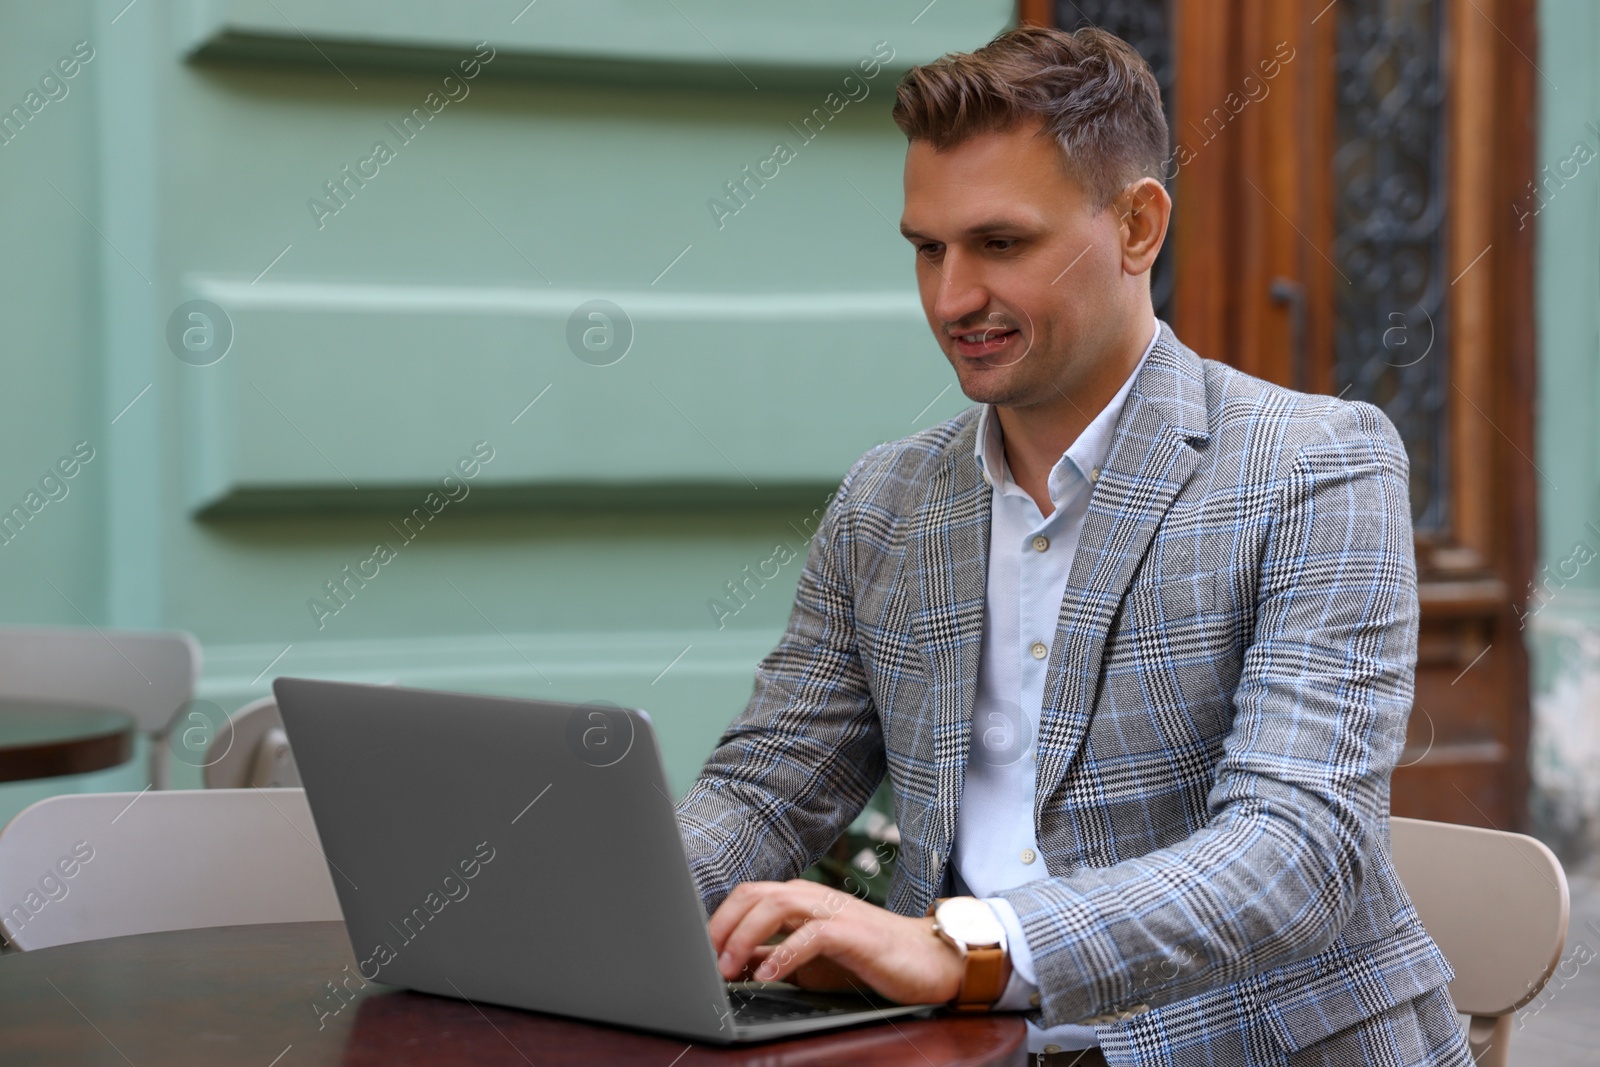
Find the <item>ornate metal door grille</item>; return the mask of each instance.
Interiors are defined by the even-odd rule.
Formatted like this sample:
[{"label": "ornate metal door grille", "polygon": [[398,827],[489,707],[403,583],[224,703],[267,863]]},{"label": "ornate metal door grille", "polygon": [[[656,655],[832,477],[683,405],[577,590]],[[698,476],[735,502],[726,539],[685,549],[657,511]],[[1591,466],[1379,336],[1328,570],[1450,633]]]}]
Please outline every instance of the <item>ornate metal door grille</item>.
[{"label": "ornate metal door grille", "polygon": [[1334,377],[1345,397],[1373,402],[1393,420],[1410,452],[1413,519],[1419,535],[1442,531],[1450,519],[1449,481],[1447,292],[1444,82],[1441,73],[1443,5],[1435,0],[1347,0],[1339,6],[1336,61],[1338,86],[1335,151],[1336,235],[1332,258],[1346,280],[1337,284]]}]

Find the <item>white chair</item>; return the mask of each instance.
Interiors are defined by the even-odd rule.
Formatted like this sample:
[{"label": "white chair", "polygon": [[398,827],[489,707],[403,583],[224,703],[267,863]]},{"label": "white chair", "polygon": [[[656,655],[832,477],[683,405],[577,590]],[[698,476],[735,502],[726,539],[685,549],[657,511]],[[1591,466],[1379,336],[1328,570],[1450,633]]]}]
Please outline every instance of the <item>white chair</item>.
[{"label": "white chair", "polygon": [[274,697],[268,696],[247,704],[230,716],[228,727],[212,740],[203,770],[206,788],[251,788],[300,787],[302,783]]},{"label": "white chair", "polygon": [[210,789],[58,795],[30,805],[0,831],[0,928],[16,948],[26,950],[123,935],[224,925],[339,920],[343,917],[303,789]]},{"label": "white chair", "polygon": [[1449,989],[1457,1009],[1471,1017],[1467,1034],[1475,1062],[1486,1067],[1506,1067],[1514,1012],[1533,1000],[1559,964],[1570,916],[1567,880],[1560,862],[1545,845],[1527,835],[1396,817],[1391,820],[1391,852],[1397,870],[1428,932],[1457,974]]},{"label": "white chair", "polygon": [[129,631],[44,627],[0,629],[0,698],[70,704],[77,703],[127,712],[150,741],[150,778],[155,789],[167,788],[167,729],[175,714],[191,699],[201,669],[202,651],[194,636],[184,632]]}]

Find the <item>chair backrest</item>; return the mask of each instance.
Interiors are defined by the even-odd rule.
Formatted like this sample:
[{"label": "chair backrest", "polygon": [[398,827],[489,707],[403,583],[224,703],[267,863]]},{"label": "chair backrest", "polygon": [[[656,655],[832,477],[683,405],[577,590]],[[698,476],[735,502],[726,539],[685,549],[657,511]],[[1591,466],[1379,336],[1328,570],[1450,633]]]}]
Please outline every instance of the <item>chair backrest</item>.
[{"label": "chair backrest", "polygon": [[125,711],[134,717],[143,732],[163,731],[176,711],[190,700],[201,669],[202,651],[194,636],[180,631],[151,632],[42,627],[0,629],[0,697],[75,702]]},{"label": "chair backrest", "polygon": [[128,631],[87,628],[31,627],[0,629],[0,698],[83,704],[123,711],[133,716],[140,730],[151,737],[151,777],[158,789],[166,785],[165,731],[174,714],[190,700],[200,673],[203,656],[200,645],[192,635],[182,631]]},{"label": "chair backrest", "polygon": [[250,788],[299,787],[302,783],[274,697],[268,696],[245,705],[230,716],[228,728],[218,733],[206,753],[203,774],[207,788]]},{"label": "chair backrest", "polygon": [[1449,989],[1458,1010],[1474,1017],[1474,1036],[1493,1034],[1495,1059],[1478,1062],[1503,1062],[1512,1013],[1534,999],[1557,967],[1564,946],[1569,918],[1569,895],[1566,877],[1558,859],[1542,842],[1522,834],[1396,817],[1391,820],[1391,851],[1395,866],[1429,934],[1457,974]]},{"label": "chair backrest", "polygon": [[220,789],[58,795],[30,805],[0,831],[0,927],[18,949],[32,949],[105,937],[212,926],[342,919],[342,914],[303,789]]}]

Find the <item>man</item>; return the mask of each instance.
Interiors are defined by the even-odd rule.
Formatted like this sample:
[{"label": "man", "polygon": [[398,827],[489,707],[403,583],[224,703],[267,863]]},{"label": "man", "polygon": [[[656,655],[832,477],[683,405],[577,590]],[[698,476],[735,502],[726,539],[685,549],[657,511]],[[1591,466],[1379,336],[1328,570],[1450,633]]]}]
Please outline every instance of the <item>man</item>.
[{"label": "man", "polygon": [[[1036,1062],[1089,1064],[1469,1064],[1446,984],[1453,977],[1399,883],[1388,854],[1389,777],[1403,743],[1412,690],[1418,611],[1404,448],[1390,422],[1373,406],[1286,391],[1195,355],[1152,312],[1148,275],[1167,231],[1171,203],[1161,184],[1168,136],[1154,77],[1131,47],[1103,31],[1024,28],[907,73],[893,115],[908,138],[902,230],[915,248],[918,286],[929,323],[974,407],[941,425],[869,451],[849,471],[817,530],[784,639],[758,668],[753,694],[678,810],[724,976],[865,984],[896,1000],[1026,1012]],[[862,808],[887,772],[902,838],[887,910],[797,878]]]}]

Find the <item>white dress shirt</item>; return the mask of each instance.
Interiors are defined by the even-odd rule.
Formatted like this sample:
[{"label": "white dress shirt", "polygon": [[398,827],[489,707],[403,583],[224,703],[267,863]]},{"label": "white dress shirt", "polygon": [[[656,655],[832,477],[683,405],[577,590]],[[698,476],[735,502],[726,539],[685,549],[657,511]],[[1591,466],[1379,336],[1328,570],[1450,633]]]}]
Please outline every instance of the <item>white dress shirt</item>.
[{"label": "white dress shirt", "polygon": [[[1006,929],[1014,976],[996,1007],[1016,1011],[1036,1003],[1037,981],[1032,955],[1013,907],[993,893],[1049,876],[1039,852],[1033,817],[1037,765],[1036,748],[1050,650],[1094,481],[1109,452],[1117,423],[1137,372],[1159,336],[1159,320],[1135,370],[1052,468],[1046,485],[1055,510],[1046,518],[1029,494],[1013,482],[1005,458],[1001,428],[993,405],[986,405],[978,422],[975,449],[978,468],[993,490],[984,624],[969,754],[952,854],[957,892],[987,899]],[[1040,1053],[1048,1043],[1065,1050],[1098,1045],[1093,1026],[1066,1025],[1043,1031],[1029,1023],[1029,1050]]]}]

